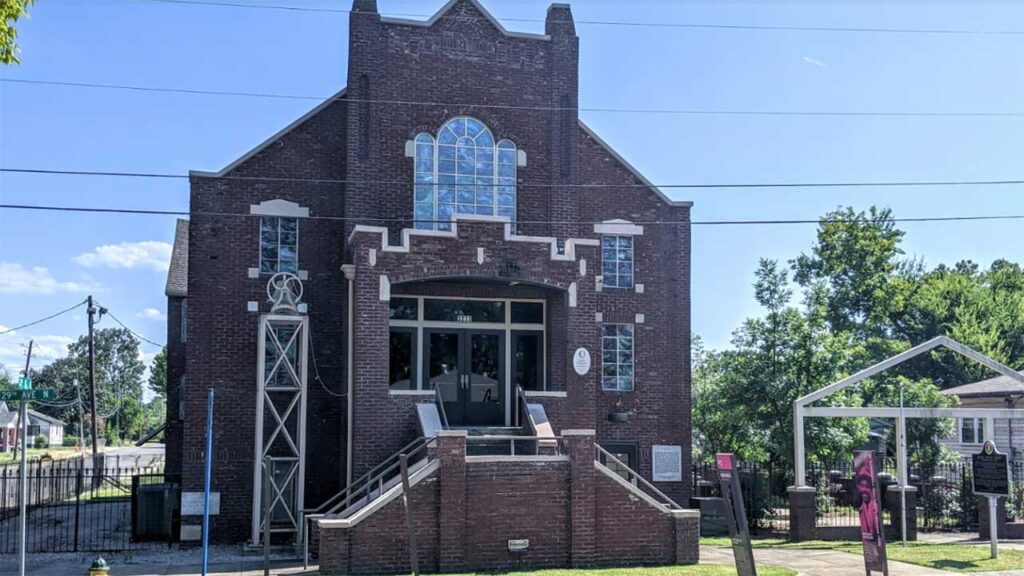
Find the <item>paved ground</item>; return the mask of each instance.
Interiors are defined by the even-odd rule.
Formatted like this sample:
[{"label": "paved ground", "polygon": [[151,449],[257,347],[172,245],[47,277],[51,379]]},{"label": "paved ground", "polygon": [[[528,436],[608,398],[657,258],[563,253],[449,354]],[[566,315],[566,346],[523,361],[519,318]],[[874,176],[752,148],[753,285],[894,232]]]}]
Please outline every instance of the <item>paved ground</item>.
[{"label": "paved ground", "polygon": [[[755,562],[759,565],[772,565],[788,567],[798,571],[801,576],[865,576],[863,557],[858,555],[828,550],[754,549]],[[889,576],[950,576],[951,572],[936,570],[889,560]],[[731,548],[709,547],[701,547],[701,563],[733,563],[733,556]],[[1008,576],[1008,572],[1001,572],[1002,576]]]}]

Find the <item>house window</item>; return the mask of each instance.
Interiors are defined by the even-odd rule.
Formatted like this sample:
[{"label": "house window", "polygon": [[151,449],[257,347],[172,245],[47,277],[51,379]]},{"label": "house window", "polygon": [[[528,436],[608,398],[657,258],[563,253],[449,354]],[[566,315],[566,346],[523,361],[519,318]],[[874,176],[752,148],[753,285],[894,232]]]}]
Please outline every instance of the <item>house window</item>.
[{"label": "house window", "polygon": [[632,324],[607,324],[602,327],[602,386],[605,391],[618,391],[626,392],[634,390],[634,329]]},{"label": "house window", "polygon": [[260,274],[271,274],[282,272],[297,273],[298,235],[298,218],[263,216],[261,220],[260,243]]},{"label": "house window", "polygon": [[415,137],[414,200],[415,227],[421,229],[450,230],[453,214],[471,214],[506,217],[515,223],[516,215],[516,176],[518,153],[516,145],[507,139],[496,143],[490,130],[476,118],[462,116],[451,119],[442,126],[436,138],[424,132]]},{"label": "house window", "polygon": [[984,420],[980,418],[962,418],[960,422],[960,442],[963,444],[981,444],[985,442],[984,433]]},{"label": "house window", "polygon": [[634,266],[633,237],[629,236],[603,236],[602,241],[602,264],[603,286],[613,288],[633,288]]}]

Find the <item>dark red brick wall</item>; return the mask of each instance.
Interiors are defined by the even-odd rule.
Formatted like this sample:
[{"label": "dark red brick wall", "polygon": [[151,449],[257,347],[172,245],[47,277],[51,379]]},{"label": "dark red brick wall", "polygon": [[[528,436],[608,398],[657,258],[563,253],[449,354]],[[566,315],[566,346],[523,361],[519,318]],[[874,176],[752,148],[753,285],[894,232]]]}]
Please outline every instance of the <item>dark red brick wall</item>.
[{"label": "dark red brick wall", "polygon": [[671,516],[659,511],[646,501],[629,492],[622,486],[602,473],[596,473],[595,499],[599,503],[595,507],[596,565],[621,565],[627,558],[630,565],[657,565],[675,562],[675,521]]},{"label": "dark red brick wall", "polygon": [[[649,476],[651,444],[682,445],[686,471],[690,455],[689,306],[690,246],[689,208],[669,205],[583,130],[574,111],[528,109],[577,105],[578,42],[567,7],[552,7],[546,29],[549,39],[504,36],[464,0],[430,27],[380,21],[371,1],[358,0],[350,17],[347,100],[329,102],[304,122],[233,169],[232,177],[268,177],[274,180],[192,177],[189,274],[189,332],[185,419],[179,432],[169,429],[168,455],[180,453],[185,491],[201,488],[206,389],[217,389],[214,489],[222,492],[222,511],[212,524],[214,541],[244,541],[251,515],[258,315],[246,312],[247,301],[265,302],[265,278],[248,279],[247,269],[258,265],[258,218],[214,216],[210,213],[248,214],[250,204],[281,198],[310,208],[311,215],[345,219],[300,221],[299,268],[310,272],[305,287],[320,383],[310,371],[308,448],[307,505],[317,505],[342,487],[346,468],[347,401],[323,390],[346,391],[346,283],[339,267],[344,263],[357,264],[354,468],[357,476],[418,435],[413,408],[420,399],[387,394],[386,303],[379,300],[379,274],[386,273],[396,283],[434,277],[498,277],[502,263],[513,259],[521,268],[517,278],[545,286],[549,301],[549,389],[568,391],[568,398],[542,398],[555,429],[597,428],[599,442],[621,441],[639,444],[640,471]],[[617,218],[640,222],[683,222],[670,225],[649,224],[636,240],[636,281],[645,283],[645,293],[594,290],[593,279],[600,271],[599,250],[581,247],[580,256],[587,259],[587,277],[578,278],[578,263],[551,262],[547,245],[504,243],[494,225],[464,224],[465,239],[415,239],[413,255],[381,254],[378,237],[362,234],[346,243],[355,224],[385,225],[396,242],[399,229],[412,224],[412,160],[404,155],[405,142],[421,131],[435,132],[445,120],[464,113],[485,121],[497,139],[509,138],[527,154],[527,166],[519,168],[518,209],[520,234],[597,238],[591,223]],[[636,326],[636,391],[626,394],[603,393],[600,386],[600,328],[594,312],[602,312],[606,321],[632,321],[637,313],[646,314],[646,323]],[[595,364],[587,378],[576,377],[570,363],[571,351],[582,344],[591,349]],[[618,404],[634,413],[629,423],[611,424],[606,414]],[[679,501],[686,502],[689,486],[684,482],[658,486]],[[569,309],[565,291],[572,280],[579,283],[579,307]],[[491,259],[482,266],[475,263],[477,246],[485,247]],[[368,266],[368,249],[377,242],[379,265]],[[404,105],[394,101],[435,102],[439,105]],[[582,189],[574,184],[620,185]]]},{"label": "dark red brick wall", "polygon": [[180,474],[182,470],[182,444],[183,422],[180,418],[180,401],[181,397],[180,382],[185,370],[185,343],[181,342],[182,307],[183,297],[168,297],[167,308],[167,335],[166,339],[167,357],[167,386],[165,448],[165,469],[168,474]]}]

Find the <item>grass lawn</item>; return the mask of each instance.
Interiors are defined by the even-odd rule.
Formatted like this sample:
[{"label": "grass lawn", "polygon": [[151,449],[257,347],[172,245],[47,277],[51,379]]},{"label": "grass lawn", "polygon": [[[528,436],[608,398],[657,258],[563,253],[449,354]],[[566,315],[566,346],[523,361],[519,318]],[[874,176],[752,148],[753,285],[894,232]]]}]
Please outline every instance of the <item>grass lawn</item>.
[{"label": "grass lawn", "polygon": [[[886,549],[889,559],[932,568],[960,572],[971,572],[1019,570],[1024,566],[1024,550],[1003,548],[999,550],[999,558],[992,561],[988,544],[971,545],[963,544],[933,544],[918,542],[908,542],[905,547],[897,543],[887,543]],[[812,541],[793,543],[783,539],[754,539],[751,545],[756,548],[778,548],[798,550],[805,549],[827,549],[861,555],[863,545],[859,542],[840,542]],[[731,546],[729,538],[701,538],[701,545],[718,546]]]},{"label": "grass lawn", "polygon": [[[46,448],[40,449],[30,448],[27,453],[28,460],[32,461],[40,459],[44,456],[48,456],[54,460],[58,460],[77,457],[81,454],[75,447],[60,447],[58,448]],[[21,456],[19,451],[15,457],[12,452],[7,454],[4,458],[0,459],[0,464],[19,463]]]},{"label": "grass lawn", "polygon": [[[487,573],[486,576],[648,576],[734,576],[738,573],[732,565],[709,564],[707,565],[652,567],[630,568],[586,569],[562,569],[499,573]],[[797,572],[786,568],[758,566],[758,576],[795,576]],[[470,573],[450,576],[472,576]]]}]

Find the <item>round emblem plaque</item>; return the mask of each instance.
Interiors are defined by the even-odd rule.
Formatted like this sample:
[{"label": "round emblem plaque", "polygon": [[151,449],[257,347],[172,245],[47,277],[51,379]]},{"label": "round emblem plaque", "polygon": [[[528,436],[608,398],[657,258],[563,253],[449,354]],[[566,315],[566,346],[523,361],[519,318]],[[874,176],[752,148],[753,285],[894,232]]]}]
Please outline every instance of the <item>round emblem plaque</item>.
[{"label": "round emblem plaque", "polygon": [[585,375],[590,371],[591,365],[591,355],[587,349],[581,347],[574,352],[573,361],[573,366],[576,373],[581,376]]}]

